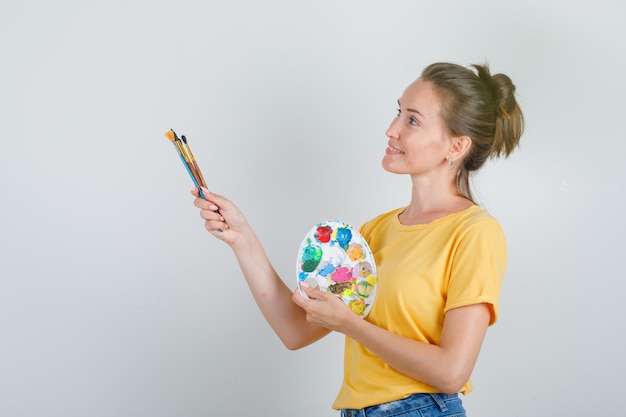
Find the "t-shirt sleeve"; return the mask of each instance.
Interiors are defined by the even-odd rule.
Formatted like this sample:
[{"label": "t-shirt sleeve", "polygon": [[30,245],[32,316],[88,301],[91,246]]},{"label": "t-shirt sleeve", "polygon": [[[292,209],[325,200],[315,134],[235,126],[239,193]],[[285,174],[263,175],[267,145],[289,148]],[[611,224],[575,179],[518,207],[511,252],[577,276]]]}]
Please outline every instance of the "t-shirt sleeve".
[{"label": "t-shirt sleeve", "polygon": [[475,304],[484,303],[488,305],[491,311],[490,325],[494,324],[498,317],[498,306],[501,288],[506,266],[506,260],[507,254],[505,237],[502,229],[496,220],[491,221],[485,221],[472,225],[460,238],[454,256],[450,273],[445,312],[451,309]]}]

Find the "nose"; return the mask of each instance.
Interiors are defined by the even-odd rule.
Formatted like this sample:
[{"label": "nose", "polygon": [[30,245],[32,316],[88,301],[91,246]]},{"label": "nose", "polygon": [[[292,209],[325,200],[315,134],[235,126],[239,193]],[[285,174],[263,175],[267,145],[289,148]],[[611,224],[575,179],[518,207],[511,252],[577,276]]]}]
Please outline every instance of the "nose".
[{"label": "nose", "polygon": [[391,122],[385,133],[388,138],[398,139],[399,133],[398,122],[399,118],[395,117]]}]

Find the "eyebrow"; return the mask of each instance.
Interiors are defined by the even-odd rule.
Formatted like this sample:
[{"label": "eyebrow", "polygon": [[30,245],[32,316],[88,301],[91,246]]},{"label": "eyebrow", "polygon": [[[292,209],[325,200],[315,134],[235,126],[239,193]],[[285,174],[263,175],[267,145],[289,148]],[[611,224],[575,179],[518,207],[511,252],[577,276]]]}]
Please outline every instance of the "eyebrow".
[{"label": "eyebrow", "polygon": [[[424,118],[423,114],[421,113],[417,110],[410,108],[405,109],[410,112],[414,113]],[[402,107],[400,103],[400,100],[397,101],[399,107]]]}]

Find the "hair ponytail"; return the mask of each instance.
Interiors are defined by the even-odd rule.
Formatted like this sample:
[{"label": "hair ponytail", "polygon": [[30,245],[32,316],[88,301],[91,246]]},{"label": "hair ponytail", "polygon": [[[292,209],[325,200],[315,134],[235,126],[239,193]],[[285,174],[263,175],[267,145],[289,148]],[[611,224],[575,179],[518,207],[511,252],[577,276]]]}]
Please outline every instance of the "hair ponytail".
[{"label": "hair ponytail", "polygon": [[501,156],[508,157],[518,145],[523,132],[524,124],[523,115],[515,97],[516,88],[509,77],[504,74],[494,74],[492,78],[498,92],[498,99],[497,104],[500,117],[496,117],[496,126],[492,154],[493,158]]}]

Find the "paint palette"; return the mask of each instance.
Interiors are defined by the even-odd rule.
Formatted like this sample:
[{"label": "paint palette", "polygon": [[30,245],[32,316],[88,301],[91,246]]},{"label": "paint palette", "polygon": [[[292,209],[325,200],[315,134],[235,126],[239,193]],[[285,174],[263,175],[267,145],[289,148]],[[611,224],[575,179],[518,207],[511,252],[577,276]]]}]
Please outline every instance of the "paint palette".
[{"label": "paint palette", "polygon": [[377,279],[375,262],[368,244],[358,231],[347,224],[340,221],[326,221],[317,224],[308,232],[300,246],[296,266],[297,270],[298,286],[302,295],[308,298],[300,286],[304,282],[313,287],[317,287],[331,292],[341,298],[351,309],[357,315],[365,318],[371,309],[376,293],[376,287]]}]

